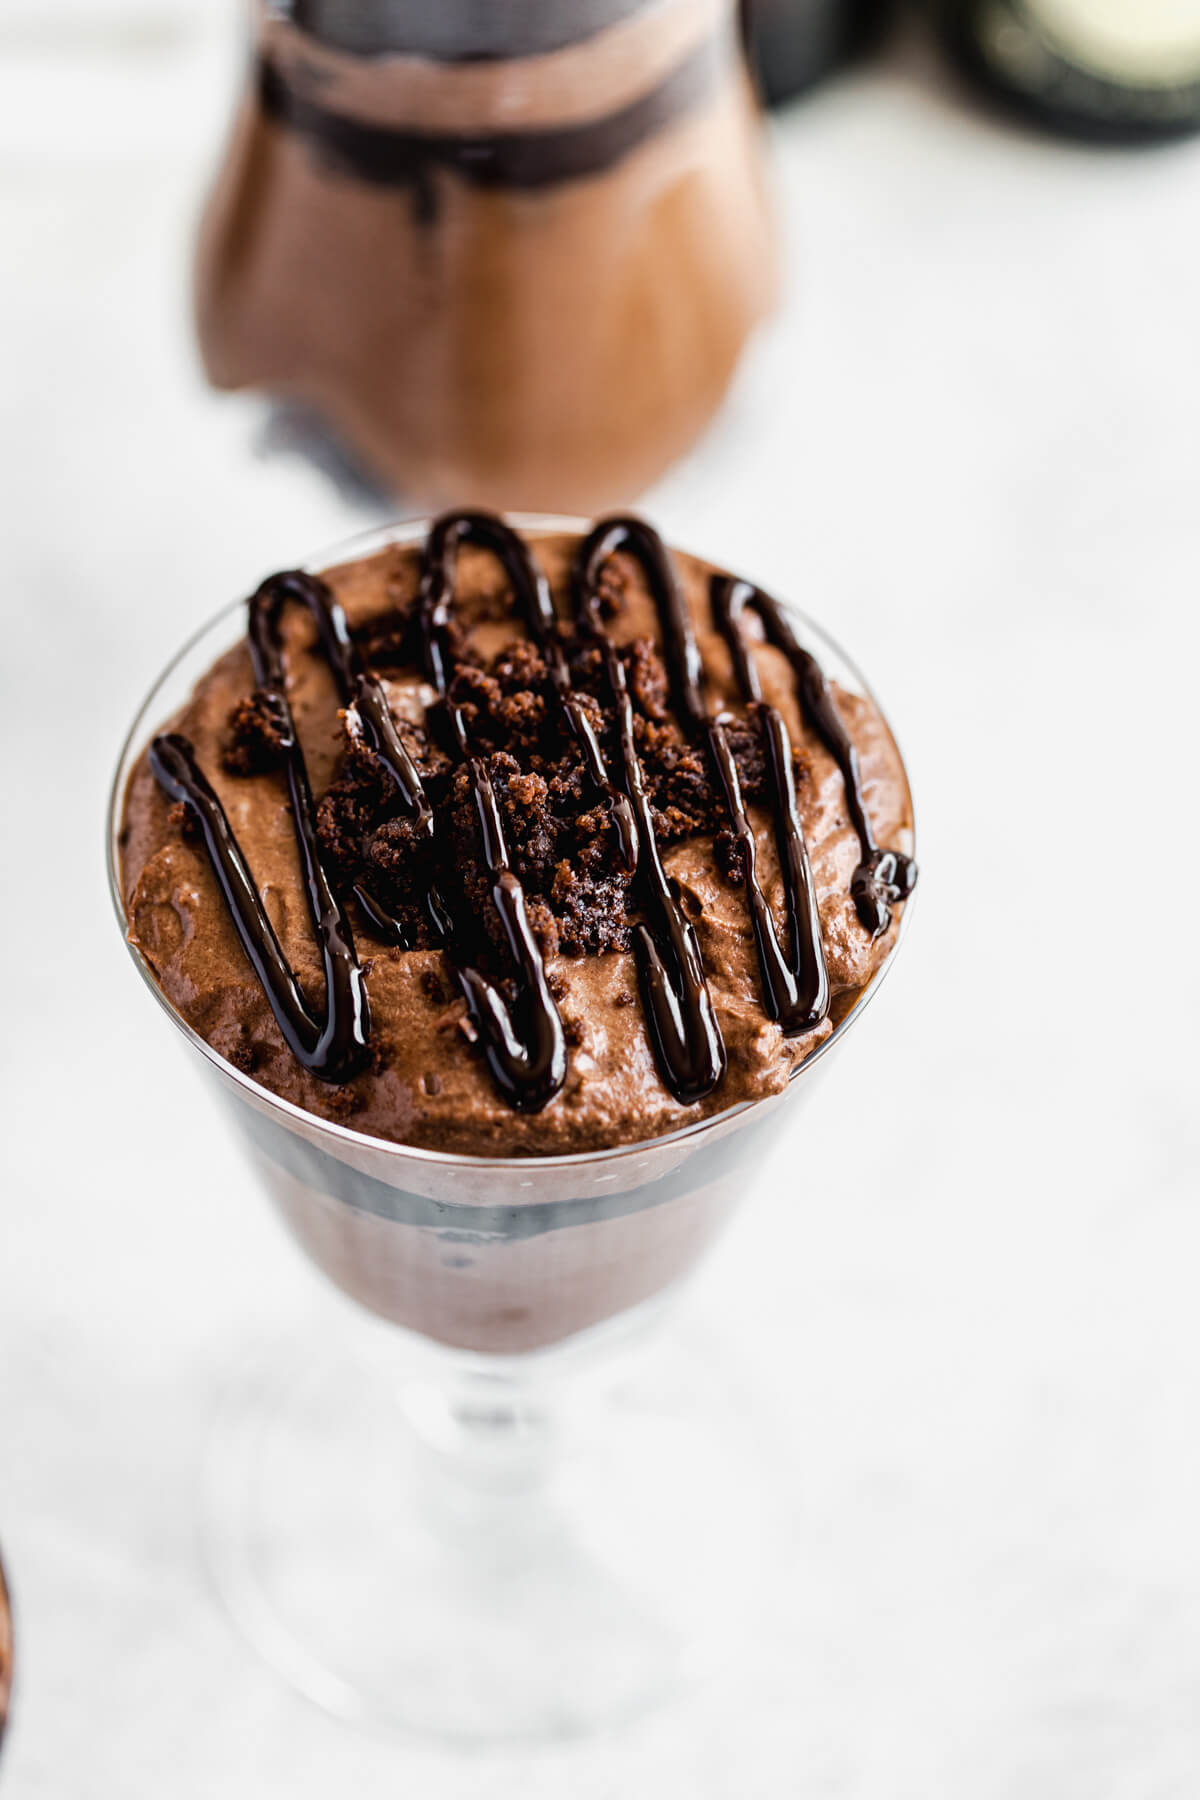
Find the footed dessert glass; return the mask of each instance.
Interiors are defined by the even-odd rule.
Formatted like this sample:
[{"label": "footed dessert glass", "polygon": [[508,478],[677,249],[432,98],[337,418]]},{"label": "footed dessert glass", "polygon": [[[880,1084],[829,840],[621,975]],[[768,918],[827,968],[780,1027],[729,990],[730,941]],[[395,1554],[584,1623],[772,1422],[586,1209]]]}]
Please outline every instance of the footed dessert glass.
[{"label": "footed dessert glass", "polygon": [[[725,1372],[689,1354],[658,1355],[639,1344],[675,1287],[749,1192],[771,1146],[890,967],[896,950],[793,1078],[787,1092],[645,1143],[577,1155],[501,1159],[447,1154],[371,1138],[298,1109],[226,1062],[173,1010],[137,950],[130,951],[148,986],[216,1084],[257,1176],[301,1246],[335,1286],[390,1328],[365,1324],[347,1350],[328,1338],[239,1381],[217,1428],[206,1481],[205,1537],[220,1587],[235,1617],[277,1670],[326,1708],[351,1720],[465,1740],[557,1737],[586,1730],[646,1707],[731,1651],[770,1556],[770,1533],[741,1397],[724,1394]],[[112,897],[125,927],[119,832],[126,781],[144,744],[242,628],[242,601],[224,607],[172,660],[139,709],[120,757],[110,804],[108,851]],[[865,693],[860,675],[824,632],[793,612],[796,631],[843,687]],[[364,534],[308,564],[314,570],[426,534],[424,521]],[[520,528],[581,530],[577,519],[513,518]]]}]

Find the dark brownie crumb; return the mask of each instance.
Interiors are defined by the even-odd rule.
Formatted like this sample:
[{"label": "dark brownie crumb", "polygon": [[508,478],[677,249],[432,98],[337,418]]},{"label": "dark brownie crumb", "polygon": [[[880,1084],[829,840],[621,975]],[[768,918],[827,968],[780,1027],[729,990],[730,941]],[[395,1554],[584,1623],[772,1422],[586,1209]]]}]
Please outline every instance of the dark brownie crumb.
[{"label": "dark brownie crumb", "polygon": [[628,587],[626,572],[617,560],[610,558],[602,567],[596,589],[599,610],[602,617],[610,620],[618,615],[625,606]]},{"label": "dark brownie crumb", "polygon": [[452,702],[461,708],[474,742],[508,750],[530,752],[540,749],[546,724],[547,703],[544,689],[547,679],[546,667],[535,654],[522,672],[526,678],[526,685],[517,688],[505,683],[498,674],[463,665],[457,668],[448,694]]},{"label": "dark brownie crumb", "polygon": [[210,1036],[213,1046],[226,1061],[245,1074],[251,1074],[259,1064],[258,1052],[248,1025],[243,1021],[224,1021],[217,1025]]},{"label": "dark brownie crumb", "polygon": [[396,605],[390,609],[371,618],[353,632],[353,637],[363,659],[370,667],[380,672],[401,669],[414,661],[416,655],[411,606]]},{"label": "dark brownie crumb", "polygon": [[507,585],[503,581],[478,589],[470,605],[472,622],[499,622],[511,618],[513,613],[513,596]]},{"label": "dark brownie crumb", "polygon": [[185,843],[195,843],[201,840],[202,834],[200,824],[192,810],[183,801],[177,801],[168,810],[168,822],[179,834]]},{"label": "dark brownie crumb", "polygon": [[222,764],[227,773],[240,776],[249,776],[269,772],[281,766],[285,753],[281,720],[263,690],[256,690],[235,704],[228,719],[228,739],[222,754]]},{"label": "dark brownie crumb", "polygon": [[364,1101],[351,1085],[341,1085],[328,1090],[325,1096],[326,1104],[330,1113],[338,1120],[344,1120],[352,1116],[362,1108]]},{"label": "dark brownie crumb", "polygon": [[536,898],[527,902],[527,916],[544,959],[548,959],[557,954],[560,948],[560,934],[557,920],[546,901]]},{"label": "dark brownie crumb", "polygon": [[629,949],[633,921],[628,881],[620,875],[605,878],[581,872],[576,863],[563,858],[557,865],[551,885],[550,898],[560,920],[560,944],[565,953],[572,956],[601,953],[608,949]]},{"label": "dark brownie crumb", "polygon": [[247,1040],[235,1043],[224,1052],[226,1058],[231,1064],[242,1072],[248,1074],[252,1073],[257,1063],[257,1054],[253,1043]]},{"label": "dark brownie crumb", "polygon": [[622,653],[629,690],[636,709],[647,719],[662,723],[670,718],[670,686],[667,670],[653,643],[646,639],[638,639],[624,649]]},{"label": "dark brownie crumb", "polygon": [[[363,744],[351,738],[337,782],[320,801],[317,813],[318,838],[332,873],[346,889],[361,883],[394,915],[405,943],[418,947],[428,946],[433,940],[425,899],[431,880],[429,845],[402,811],[401,796],[380,759]],[[435,805],[450,764],[420,728],[405,723],[400,734]]]},{"label": "dark brownie crumb", "polygon": [[739,885],[745,882],[747,866],[745,846],[730,828],[723,828],[714,838],[714,857],[719,873],[731,884]]},{"label": "dark brownie crumb", "polygon": [[[467,722],[472,747],[486,770],[500,808],[510,857],[524,890],[529,920],[545,955],[584,956],[629,949],[639,910],[634,884],[619,868],[615,832],[609,810],[590,782],[575,742],[564,732],[548,667],[536,644],[519,638],[486,663],[457,642],[452,646],[451,696]],[[434,946],[426,896],[436,887],[471,941],[471,951],[499,980],[511,971],[511,953],[491,893],[469,770],[450,763],[425,729],[397,721],[442,826],[433,845],[415,831],[380,760],[360,741],[350,741],[338,778],[319,804],[317,831],[336,878],[348,888],[358,884],[396,917],[409,946]],[[673,712],[670,680],[660,652],[650,639],[640,639],[620,649],[634,711],[635,737],[661,843],[712,833],[719,840],[718,865],[730,881],[742,878],[741,854],[709,772],[706,748],[687,739]],[[563,634],[564,653],[612,767],[619,754],[606,677],[596,648]],[[756,721],[750,717],[729,720],[726,729],[746,801],[762,801],[768,794],[768,770]],[[406,614],[398,611],[358,635],[366,651],[410,656]],[[625,578],[616,571],[610,580],[609,604],[622,605]]]},{"label": "dark brownie crumb", "polygon": [[439,975],[434,970],[424,970],[419,978],[422,990],[433,1005],[440,1007],[447,1005],[452,997]]}]

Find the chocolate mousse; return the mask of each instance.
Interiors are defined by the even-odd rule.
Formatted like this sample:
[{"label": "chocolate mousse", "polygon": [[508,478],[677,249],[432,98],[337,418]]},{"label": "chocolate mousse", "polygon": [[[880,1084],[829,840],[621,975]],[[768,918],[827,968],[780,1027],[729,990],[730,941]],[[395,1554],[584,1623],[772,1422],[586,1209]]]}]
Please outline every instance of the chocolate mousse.
[{"label": "chocolate mousse", "polygon": [[670,552],[639,519],[604,518],[585,534],[516,530],[487,512],[443,516],[422,542],[400,542],[317,575],[294,571],[268,578],[249,602],[249,636],[220,657],[138,760],[127,787],[120,849],[129,934],[176,1012],[237,1070],[311,1113],[370,1136],[469,1155],[550,1155],[646,1141],[722,1110],[774,1094],[855,1004],[890,952],[914,875],[908,783],[888,727],[869,698],[829,681],[781,606],[760,590],[695,557]]},{"label": "chocolate mousse", "polygon": [[259,388],[316,411],[376,477],[410,499],[440,505],[464,495],[488,505],[579,508],[627,502],[692,443],[720,401],[749,330],[770,306],[776,273],[762,181],[760,126],[738,35],[734,0],[573,0],[501,7],[474,0],[295,0],[293,5],[255,0],[255,67],[202,228],[195,281],[203,361],[217,387]]}]

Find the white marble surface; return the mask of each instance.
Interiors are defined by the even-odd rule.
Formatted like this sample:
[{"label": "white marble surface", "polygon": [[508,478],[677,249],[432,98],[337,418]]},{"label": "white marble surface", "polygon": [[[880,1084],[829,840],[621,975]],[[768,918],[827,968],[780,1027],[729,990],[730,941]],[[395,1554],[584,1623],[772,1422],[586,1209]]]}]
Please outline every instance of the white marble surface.
[{"label": "white marble surface", "polygon": [[254,1193],[126,961],[103,891],[101,809],[119,735],[144,684],[186,628],[258,575],[366,521],[300,462],[256,458],[257,406],[205,393],[185,322],[185,257],[195,199],[222,121],[234,34],[228,10],[124,1],[76,37],[22,4],[0,58],[0,436],[5,1003],[0,1270],[0,1534],[19,1602],[19,1688],[0,1775],[5,1800],[198,1800],[210,1796],[686,1796],[688,1800],[1192,1800],[1200,1787],[1200,1389],[1195,781],[1200,143],[1137,156],[1096,154],[1028,138],[983,118],[934,80],[918,47],[823,94],[779,130],[777,177],[791,250],[791,297],[707,445],[646,503],[672,534],[797,596],[861,654],[900,726],[919,799],[924,890],[908,948],[883,998],[692,1296],[762,1392],[791,1542],[755,1652],[720,1695],[583,1748],[472,1758],[356,1738],[284,1691],[233,1636],[210,1591],[193,1536],[197,1468],[213,1398],[251,1346],[329,1305]]}]

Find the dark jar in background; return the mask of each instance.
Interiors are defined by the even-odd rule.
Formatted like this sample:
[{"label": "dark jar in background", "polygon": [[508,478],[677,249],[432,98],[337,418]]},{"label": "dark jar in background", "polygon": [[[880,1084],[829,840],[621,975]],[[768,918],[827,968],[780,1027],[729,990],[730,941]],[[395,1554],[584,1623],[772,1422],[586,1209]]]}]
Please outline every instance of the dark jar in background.
[{"label": "dark jar in background", "polygon": [[764,96],[773,106],[807,90],[844,63],[878,43],[895,11],[893,0],[743,0],[744,21],[751,58]]},{"label": "dark jar in background", "polygon": [[1043,124],[1077,136],[1128,142],[1146,141],[1200,129],[1200,0],[934,0],[942,36],[963,70],[997,97]]},{"label": "dark jar in background", "polygon": [[541,0],[501,7],[478,0],[303,0],[271,6],[255,0],[253,71],[203,224],[196,273],[198,331],[207,371],[217,386],[258,388],[314,409],[378,479],[409,501],[591,511],[631,499],[694,441],[720,401],[750,329],[771,306],[775,280],[773,237],[764,193],[760,124],[732,0]]}]

